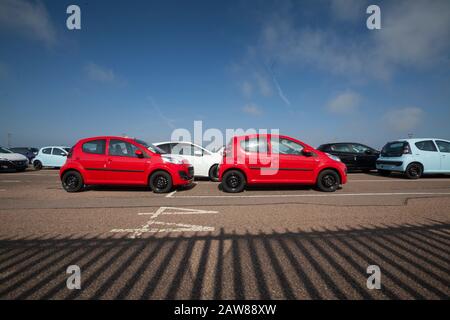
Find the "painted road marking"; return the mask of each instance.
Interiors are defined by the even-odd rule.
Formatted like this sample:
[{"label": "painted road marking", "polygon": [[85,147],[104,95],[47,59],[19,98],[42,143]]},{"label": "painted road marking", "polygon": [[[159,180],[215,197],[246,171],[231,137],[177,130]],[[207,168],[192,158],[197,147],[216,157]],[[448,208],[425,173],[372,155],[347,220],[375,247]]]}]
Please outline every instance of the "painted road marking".
[{"label": "painted road marking", "polygon": [[9,183],[19,183],[23,181],[19,180],[4,180],[0,179],[0,182]]},{"label": "painted road marking", "polygon": [[[117,229],[113,229],[109,232],[118,233],[132,233],[129,237],[134,239],[140,237],[144,233],[173,232],[198,232],[202,231],[211,232],[215,230],[214,227],[187,224],[179,223],[170,223],[166,222],[156,221],[156,218],[164,214],[174,215],[203,214],[214,214],[219,212],[217,211],[185,208],[171,207],[161,207],[155,212],[145,213],[138,213],[138,215],[151,215],[150,220],[139,228]],[[156,225],[159,226],[169,226],[165,228],[151,228]]]},{"label": "painted road marking", "polygon": [[6,191],[6,189],[0,189],[0,193],[2,191]]},{"label": "painted road marking", "polygon": [[328,197],[361,196],[386,196],[409,195],[450,195],[450,192],[434,192],[436,193],[428,192],[402,192],[398,193],[342,193],[332,194],[328,193],[324,194],[296,194],[288,195],[284,194],[276,195],[271,194],[267,195],[201,195],[181,196],[171,197],[174,198],[255,198],[278,197]]},{"label": "painted road marking", "polygon": [[172,197],[176,192],[176,190],[166,195],[165,197],[168,198]]}]

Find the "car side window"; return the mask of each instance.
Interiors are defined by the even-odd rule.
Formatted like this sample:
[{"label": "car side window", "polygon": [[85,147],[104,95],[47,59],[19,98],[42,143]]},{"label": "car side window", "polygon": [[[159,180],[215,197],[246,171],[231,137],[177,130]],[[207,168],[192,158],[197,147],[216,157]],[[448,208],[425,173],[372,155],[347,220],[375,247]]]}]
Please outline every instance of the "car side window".
[{"label": "car side window", "polygon": [[427,140],[423,141],[417,142],[415,144],[418,149],[424,151],[438,152],[437,151],[437,149],[433,141],[431,140]]},{"label": "car side window", "polygon": [[268,148],[267,145],[267,141],[266,137],[261,137],[259,138],[252,138],[243,140],[240,142],[241,148],[245,150],[247,152],[254,152],[267,153]]},{"label": "car side window", "polygon": [[42,150],[42,153],[45,154],[51,154],[52,148],[46,148]]},{"label": "car side window", "polygon": [[356,153],[360,153],[362,154],[366,152],[367,150],[371,150],[369,148],[363,145],[359,144],[350,144],[352,152]]},{"label": "car side window", "polygon": [[84,153],[95,154],[105,154],[105,152],[106,140],[100,139],[102,140],[94,140],[86,142],[82,145],[82,150]]},{"label": "car side window", "polygon": [[437,140],[436,141],[436,145],[437,143],[440,152],[449,153],[450,153],[450,142],[443,141]]},{"label": "car side window", "polygon": [[137,157],[136,153],[135,155],[136,150],[139,150],[139,148],[131,143],[127,142],[127,141],[111,139],[109,143],[109,155],[118,156],[133,157]]},{"label": "car side window", "polygon": [[352,151],[349,145],[347,144],[335,144],[330,147],[331,151],[338,152],[351,153]]},{"label": "car side window", "polygon": [[53,148],[52,153],[52,155],[63,156],[64,156],[68,153],[66,153],[62,150],[58,148]]},{"label": "car side window", "polygon": [[293,141],[288,139],[280,138],[280,139],[272,137],[271,139],[272,153],[276,153],[290,155],[302,155],[303,146]]},{"label": "car side window", "polygon": [[189,144],[185,143],[174,143],[176,144],[172,144],[171,151],[172,154],[188,156],[193,156],[193,146]]},{"label": "car side window", "polygon": [[171,153],[171,144],[162,144],[157,146],[165,152],[169,154]]}]

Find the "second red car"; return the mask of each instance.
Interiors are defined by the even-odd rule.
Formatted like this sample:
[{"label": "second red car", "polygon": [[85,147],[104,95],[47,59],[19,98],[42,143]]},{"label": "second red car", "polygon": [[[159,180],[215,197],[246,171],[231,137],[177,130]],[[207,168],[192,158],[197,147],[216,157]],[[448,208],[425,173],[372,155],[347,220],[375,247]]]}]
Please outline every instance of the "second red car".
[{"label": "second red car", "polygon": [[264,134],[249,135],[233,137],[230,143],[225,150],[222,162],[219,168],[219,179],[225,192],[242,192],[247,185],[264,184],[297,184],[316,185],[321,191],[332,192],[337,190],[339,186],[347,182],[347,168],[337,157],[317,150],[305,143],[287,136]]}]

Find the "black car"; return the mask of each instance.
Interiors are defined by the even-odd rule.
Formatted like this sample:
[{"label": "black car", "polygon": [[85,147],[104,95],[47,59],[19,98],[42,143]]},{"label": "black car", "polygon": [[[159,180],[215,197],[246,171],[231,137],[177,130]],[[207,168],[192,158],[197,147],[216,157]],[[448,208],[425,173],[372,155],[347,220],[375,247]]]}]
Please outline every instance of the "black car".
[{"label": "black car", "polygon": [[16,153],[22,154],[28,158],[30,164],[32,163],[32,159],[36,156],[39,150],[37,148],[29,147],[13,147],[15,148],[10,148],[10,150]]},{"label": "black car", "polygon": [[372,148],[362,144],[358,143],[332,143],[328,144],[324,144],[318,147],[318,150],[334,155],[340,158],[343,163],[345,163],[349,171],[359,170],[368,171],[376,169],[376,161],[380,154],[380,152]]}]

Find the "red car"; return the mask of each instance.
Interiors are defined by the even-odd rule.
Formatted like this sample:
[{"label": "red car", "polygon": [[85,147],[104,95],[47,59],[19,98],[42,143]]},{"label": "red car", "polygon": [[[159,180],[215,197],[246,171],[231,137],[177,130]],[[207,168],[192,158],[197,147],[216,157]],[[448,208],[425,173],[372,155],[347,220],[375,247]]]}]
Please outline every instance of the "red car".
[{"label": "red car", "polygon": [[63,188],[69,192],[76,192],[81,190],[84,185],[149,185],[155,193],[167,193],[175,186],[187,185],[192,183],[194,174],[193,167],[186,161],[167,155],[159,148],[140,140],[129,138],[108,136],[83,139],[77,142],[67,156],[67,161],[60,170],[60,176]]},{"label": "red car", "polygon": [[247,185],[266,184],[297,184],[316,185],[320,190],[328,192],[336,191],[339,186],[347,182],[347,168],[337,157],[317,150],[305,143],[287,136],[266,134],[256,134],[233,137],[226,149],[219,170],[219,178],[224,192],[242,192]]}]

